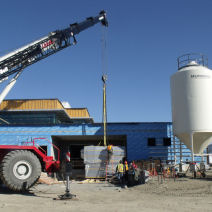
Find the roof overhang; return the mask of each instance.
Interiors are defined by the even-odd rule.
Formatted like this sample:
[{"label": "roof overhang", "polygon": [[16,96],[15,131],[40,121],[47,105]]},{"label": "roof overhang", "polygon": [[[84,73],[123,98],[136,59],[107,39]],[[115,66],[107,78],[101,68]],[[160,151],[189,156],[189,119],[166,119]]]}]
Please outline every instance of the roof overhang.
[{"label": "roof overhang", "polygon": [[[26,114],[30,115],[35,114],[50,114],[55,115],[56,119],[62,124],[73,124],[90,123],[94,123],[93,118],[89,117],[70,117],[70,116],[65,110],[61,109],[52,110],[8,110],[1,110],[0,113],[0,118],[2,118],[3,120],[0,119],[0,123],[4,124],[7,122],[10,124],[16,124],[15,121],[14,119],[13,121],[13,116],[16,115]],[[4,118],[6,114],[7,118]],[[24,124],[24,120],[23,118],[23,123],[21,124]],[[37,124],[35,123],[37,122],[33,123],[31,124]],[[4,119],[6,122],[3,121]]]}]

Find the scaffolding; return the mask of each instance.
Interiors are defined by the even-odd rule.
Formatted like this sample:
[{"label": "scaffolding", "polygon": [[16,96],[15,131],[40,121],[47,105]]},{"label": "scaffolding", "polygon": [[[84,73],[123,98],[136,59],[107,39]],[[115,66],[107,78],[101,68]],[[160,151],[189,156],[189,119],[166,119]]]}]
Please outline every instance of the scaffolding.
[{"label": "scaffolding", "polygon": [[[192,160],[192,155],[191,150],[188,149],[186,145],[182,142],[175,136],[174,137],[173,131],[172,124],[169,124],[167,127],[167,131],[168,135],[171,139],[171,144],[168,149],[168,161],[169,161],[174,164],[185,163],[191,162]],[[208,159],[209,153],[208,155],[208,150],[206,149],[203,154],[195,154],[194,157],[194,161],[198,163],[203,162],[208,164]]]}]

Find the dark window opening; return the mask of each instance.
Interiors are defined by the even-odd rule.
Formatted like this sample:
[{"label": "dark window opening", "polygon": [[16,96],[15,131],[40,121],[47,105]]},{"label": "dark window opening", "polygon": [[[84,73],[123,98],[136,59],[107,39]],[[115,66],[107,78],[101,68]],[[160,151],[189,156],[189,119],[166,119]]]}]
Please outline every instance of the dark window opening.
[{"label": "dark window opening", "polygon": [[71,159],[81,159],[81,151],[84,147],[84,145],[71,145],[70,147],[70,151]]},{"label": "dark window opening", "polygon": [[154,138],[148,138],[148,146],[156,146],[156,139]]},{"label": "dark window opening", "polygon": [[163,145],[166,146],[171,146],[171,138],[163,138]]},{"label": "dark window opening", "polygon": [[69,149],[70,151],[70,157],[73,170],[74,169],[83,169],[85,168],[84,164],[84,160],[81,157],[81,151],[83,150],[84,146],[85,145],[71,145]]}]

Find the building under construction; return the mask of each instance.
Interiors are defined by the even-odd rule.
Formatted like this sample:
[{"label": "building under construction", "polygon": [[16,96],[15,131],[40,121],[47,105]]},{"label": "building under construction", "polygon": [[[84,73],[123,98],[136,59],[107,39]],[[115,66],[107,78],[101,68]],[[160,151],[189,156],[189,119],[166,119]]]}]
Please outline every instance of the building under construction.
[{"label": "building under construction", "polygon": [[[0,137],[1,145],[24,145],[36,138],[36,142],[46,151],[48,155],[56,156],[51,144],[52,143],[58,147],[61,152],[60,157],[64,157],[64,155],[69,149],[71,156],[71,160],[76,162],[83,168],[81,155],[81,151],[84,146],[95,145],[93,146],[103,145],[103,136],[104,132],[102,123],[95,123],[93,119],[91,118],[87,108],[71,108],[57,99],[27,99],[25,100],[4,100],[0,106],[0,116],[1,120],[0,131]],[[167,122],[142,122],[138,123],[107,123],[107,143],[117,146],[123,146],[126,151],[126,156],[129,161],[154,158],[152,159],[172,160],[170,151],[171,143],[171,123]]]}]

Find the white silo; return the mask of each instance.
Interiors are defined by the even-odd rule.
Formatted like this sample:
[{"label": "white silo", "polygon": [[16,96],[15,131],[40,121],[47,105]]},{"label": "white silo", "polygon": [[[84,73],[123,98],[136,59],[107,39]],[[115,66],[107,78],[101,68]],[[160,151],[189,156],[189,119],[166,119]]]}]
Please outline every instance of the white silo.
[{"label": "white silo", "polygon": [[172,108],[172,113],[173,129],[174,135],[178,137],[193,153],[198,154],[202,153],[203,151],[208,145],[212,140],[212,70],[207,68],[207,59],[204,55],[191,54],[187,54],[182,56],[178,58],[178,72],[171,76],[171,86]]}]

